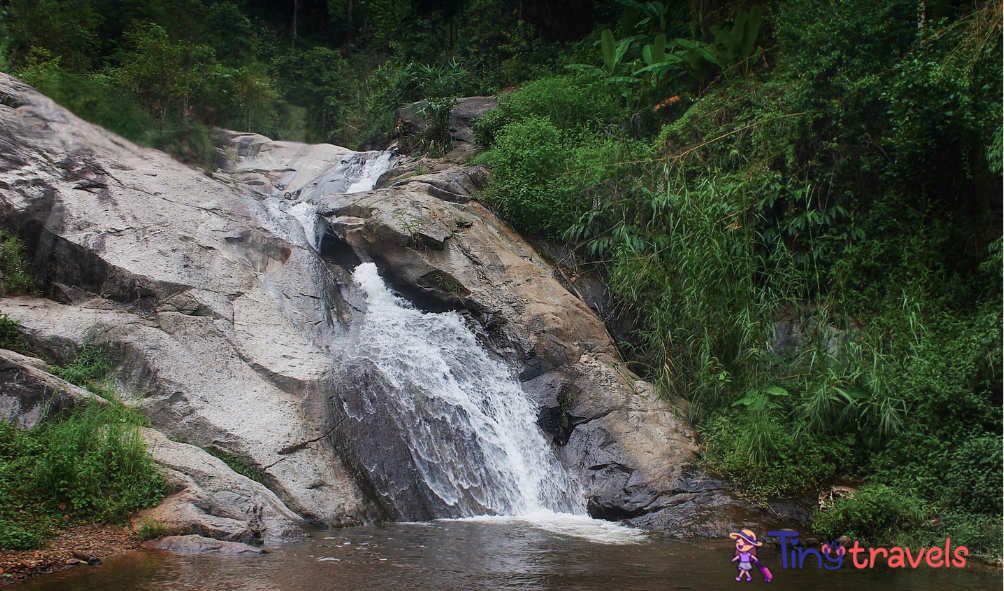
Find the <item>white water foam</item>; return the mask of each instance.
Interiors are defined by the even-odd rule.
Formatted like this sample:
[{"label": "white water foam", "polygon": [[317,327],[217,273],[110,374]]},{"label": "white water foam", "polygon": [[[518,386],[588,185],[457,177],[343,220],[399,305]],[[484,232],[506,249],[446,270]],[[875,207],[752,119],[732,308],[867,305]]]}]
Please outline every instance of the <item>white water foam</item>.
[{"label": "white water foam", "polygon": [[583,539],[599,544],[618,545],[641,544],[649,541],[649,536],[641,530],[614,522],[595,519],[584,514],[575,514],[556,512],[542,509],[530,513],[513,516],[493,516],[487,515],[448,520],[478,523],[512,525],[526,525],[556,534]]},{"label": "white water foam", "polygon": [[354,152],[346,157],[336,166],[302,188],[299,196],[302,200],[332,194],[349,194],[372,190],[382,175],[396,164],[398,159],[391,151]]},{"label": "white water foam", "polygon": [[551,532],[608,544],[642,543],[647,537],[637,529],[587,517],[582,492],[555,457],[536,423],[534,406],[503,362],[493,359],[483,350],[459,313],[423,313],[390,292],[373,263],[365,263],[356,268],[353,276],[367,294],[368,310],[360,331],[358,349],[351,354],[371,361],[391,381],[395,395],[390,404],[420,472],[430,490],[449,505],[458,508],[465,521],[524,524]]},{"label": "white water foam", "polygon": [[417,467],[430,490],[463,517],[484,514],[518,515],[545,509],[580,513],[584,508],[579,490],[553,455],[546,440],[535,424],[535,408],[503,363],[488,356],[458,313],[423,313],[391,294],[372,263],[365,263],[356,268],[353,276],[368,296],[368,310],[360,331],[358,348],[352,355],[368,359],[390,383],[396,395],[388,403],[408,444]]}]

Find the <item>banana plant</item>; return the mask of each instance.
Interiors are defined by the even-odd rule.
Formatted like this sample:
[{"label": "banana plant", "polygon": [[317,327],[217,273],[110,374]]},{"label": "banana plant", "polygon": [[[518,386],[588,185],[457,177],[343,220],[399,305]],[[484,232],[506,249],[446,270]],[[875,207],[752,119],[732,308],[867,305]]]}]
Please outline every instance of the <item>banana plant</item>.
[{"label": "banana plant", "polygon": [[708,45],[695,40],[679,39],[675,39],[675,45],[682,49],[673,53],[678,58],[684,70],[698,82],[700,88],[704,87],[706,76],[707,62],[715,62],[707,51]]},{"label": "banana plant", "polygon": [[[708,55],[715,64],[726,70],[740,63],[746,62],[754,54],[756,41],[762,21],[762,9],[758,5],[752,7],[749,12],[740,10],[737,14],[732,27],[728,30],[721,29],[713,26],[708,28],[716,39],[724,48],[719,47],[715,44],[709,44],[707,48]],[[747,73],[749,68],[748,63],[746,67]]]},{"label": "banana plant", "polygon": [[631,0],[615,0],[620,4],[625,6],[627,10],[634,10],[640,15],[647,16],[638,24],[645,24],[652,22],[657,25],[659,31],[665,31],[667,23],[667,12],[665,7],[661,2],[653,1],[642,3]]},{"label": "banana plant", "polygon": [[652,43],[645,46],[642,51],[642,59],[646,65],[634,72],[635,76],[651,72],[657,80],[665,73],[672,70],[679,70],[684,69],[684,62],[682,57],[674,54],[666,52],[667,46],[666,37],[664,33],[660,33],[655,38]]},{"label": "banana plant", "polygon": [[619,28],[620,40],[616,39],[612,30],[604,29],[601,34],[600,49],[604,65],[602,69],[590,65],[576,64],[566,66],[567,68],[605,76],[615,81],[632,82],[637,82],[637,78],[629,77],[616,77],[616,73],[631,45],[644,37],[639,35],[631,35],[641,14],[639,10],[633,7],[627,7],[622,14]]},{"label": "banana plant", "polygon": [[789,392],[785,389],[778,386],[770,386],[762,390],[750,389],[744,397],[733,402],[731,407],[744,406],[751,411],[756,411],[768,409],[781,409],[782,405],[770,399],[767,395],[778,397],[784,397],[789,396]]}]

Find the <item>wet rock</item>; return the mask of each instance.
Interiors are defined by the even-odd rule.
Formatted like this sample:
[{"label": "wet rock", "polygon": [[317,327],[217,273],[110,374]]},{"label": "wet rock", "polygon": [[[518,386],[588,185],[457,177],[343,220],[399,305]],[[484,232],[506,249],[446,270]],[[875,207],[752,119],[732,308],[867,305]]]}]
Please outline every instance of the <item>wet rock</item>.
[{"label": "wet rock", "polygon": [[547,434],[555,445],[563,446],[567,443],[575,426],[574,418],[570,416],[566,409],[558,406],[556,407],[540,407],[538,413],[538,425],[545,434]]},{"label": "wet rock", "polygon": [[772,500],[767,503],[769,510],[780,519],[786,523],[805,527],[810,524],[812,520],[811,500],[807,501],[794,499],[779,499],[777,500]]},{"label": "wet rock", "polygon": [[217,540],[197,535],[186,535],[182,536],[170,536],[146,542],[144,546],[148,548],[164,550],[183,554],[216,553],[232,555],[250,554],[257,555],[264,553],[264,550],[241,543]]}]

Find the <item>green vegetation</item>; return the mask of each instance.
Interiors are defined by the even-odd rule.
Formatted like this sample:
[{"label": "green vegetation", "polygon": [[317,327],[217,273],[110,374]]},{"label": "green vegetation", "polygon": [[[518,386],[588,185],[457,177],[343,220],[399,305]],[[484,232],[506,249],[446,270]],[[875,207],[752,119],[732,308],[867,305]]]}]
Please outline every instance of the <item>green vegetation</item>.
[{"label": "green vegetation", "polygon": [[[23,431],[9,423],[0,421],[0,548],[25,549],[37,547],[62,527],[97,520],[121,522],[133,511],[156,504],[163,495],[164,484],[137,428],[149,424],[144,415],[120,402],[111,376],[112,365],[104,348],[88,338],[79,350],[73,363],[65,367],[52,366],[53,373],[106,399],[109,403],[94,403],[51,417],[31,430]],[[17,326],[4,315],[0,327]]]},{"label": "green vegetation", "polygon": [[170,535],[174,532],[170,527],[157,520],[150,518],[144,518],[137,533],[140,541],[146,541]]},{"label": "green vegetation", "polygon": [[19,321],[11,320],[6,312],[0,315],[0,348],[7,349],[23,353],[27,352],[26,347],[18,331]]},{"label": "green vegetation", "polygon": [[27,295],[35,295],[37,291],[37,281],[26,254],[24,245],[17,236],[8,231],[0,231],[0,272],[2,272],[2,288],[4,295],[10,296]]},{"label": "green vegetation", "polygon": [[[0,11],[0,67],[22,77],[83,117],[200,166],[212,164],[207,128],[216,125],[295,140],[375,147],[402,131],[394,110],[408,102],[429,125],[402,144],[438,154],[449,149],[448,114],[458,96],[499,92],[499,108],[478,120],[479,161],[494,170],[484,198],[518,230],[567,243],[604,270],[619,308],[634,326],[622,347],[633,370],[656,382],[666,396],[685,398],[705,442],[703,465],[728,477],[754,501],[816,491],[844,478],[865,484],[816,518],[820,536],[850,533],[880,544],[950,535],[991,560],[1001,558],[1002,343],[1002,171],[1001,2],[874,0],[688,2],[460,0],[435,4],[421,0],[301,1],[298,22],[287,5],[263,1],[118,4],[88,0],[10,0]],[[8,258],[23,260],[23,249],[8,238],[3,247],[4,281],[8,291]],[[422,220],[400,219],[417,245]],[[96,387],[83,353],[78,381]]]},{"label": "green vegetation", "polygon": [[212,166],[206,130],[209,125],[262,133],[273,138],[313,142],[330,141],[351,147],[387,142],[395,126],[394,109],[404,103],[426,100],[421,115],[430,122],[418,145],[435,153],[448,149],[450,140],[444,124],[455,97],[490,93],[535,77],[554,68],[564,46],[589,32],[596,16],[613,12],[604,2],[559,2],[543,7],[512,0],[476,0],[443,2],[374,0],[360,2],[304,0],[291,4],[264,0],[249,2],[190,0],[181,5],[163,0],[135,3],[100,0],[11,0],[0,7],[0,70],[18,76],[85,119],[104,126],[139,144],[157,146],[196,166]]},{"label": "green vegetation", "polygon": [[25,549],[36,547],[59,528],[76,523],[98,520],[123,521],[130,512],[156,504],[163,494],[163,482],[136,428],[136,415],[119,405],[93,404],[62,417],[55,417],[31,430],[23,431],[6,422],[0,422],[0,548]]},{"label": "green vegetation", "polygon": [[113,367],[104,346],[96,344],[93,337],[88,337],[77,351],[73,362],[65,367],[54,365],[50,367],[51,373],[73,384],[87,389],[93,393],[112,401],[118,400],[112,376]]},{"label": "green vegetation", "polygon": [[244,476],[256,482],[264,484],[262,472],[256,468],[252,466],[236,455],[216,447],[212,446],[201,448],[211,455],[220,459],[235,472]]}]

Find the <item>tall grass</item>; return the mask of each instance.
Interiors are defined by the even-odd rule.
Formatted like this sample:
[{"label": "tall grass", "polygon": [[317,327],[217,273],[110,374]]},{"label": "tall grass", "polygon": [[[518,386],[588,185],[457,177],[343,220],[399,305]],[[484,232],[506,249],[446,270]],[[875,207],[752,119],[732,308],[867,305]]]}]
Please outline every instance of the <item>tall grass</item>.
[{"label": "tall grass", "polygon": [[64,417],[57,417],[31,430],[23,431],[6,422],[0,422],[0,548],[17,549],[37,547],[57,528],[70,523],[98,520],[123,521],[130,512],[156,504],[162,496],[164,484],[138,431],[136,413],[120,405],[91,404]]},{"label": "tall grass", "polygon": [[791,295],[794,276],[779,252],[765,253],[758,232],[759,215],[739,182],[709,176],[688,184],[679,183],[665,170],[653,178],[658,185],[643,186],[634,192],[633,214],[616,225],[607,233],[595,237],[587,248],[608,252],[611,288],[618,299],[636,319],[636,339],[643,357],[657,362],[649,371],[667,391],[690,399],[697,417],[766,380],[771,370],[767,348],[776,311]]},{"label": "tall grass", "polygon": [[77,351],[73,362],[65,367],[59,366],[53,366],[49,369],[53,374],[73,384],[84,388],[107,399],[117,399],[113,384],[109,378],[113,368],[105,347],[96,343],[93,337],[87,337]]}]

